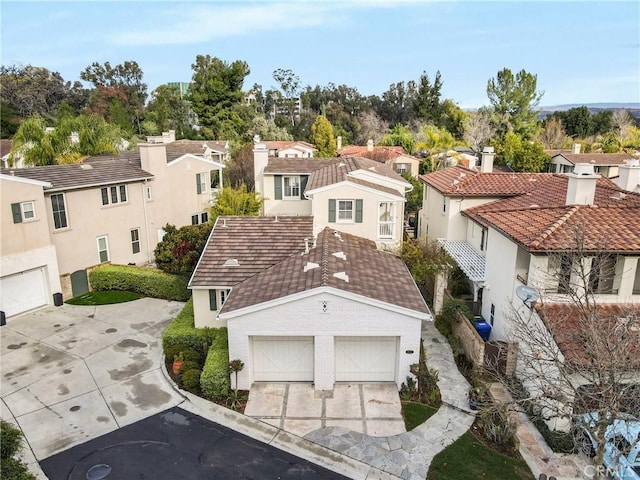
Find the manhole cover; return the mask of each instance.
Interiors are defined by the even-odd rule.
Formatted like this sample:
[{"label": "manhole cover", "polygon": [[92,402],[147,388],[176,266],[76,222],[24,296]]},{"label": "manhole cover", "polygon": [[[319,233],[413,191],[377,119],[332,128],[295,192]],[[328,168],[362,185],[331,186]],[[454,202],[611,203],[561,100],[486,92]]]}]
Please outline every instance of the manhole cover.
[{"label": "manhole cover", "polygon": [[110,474],[112,469],[109,465],[105,464],[100,464],[92,466],[87,472],[86,477],[87,480],[101,480],[105,478]]}]

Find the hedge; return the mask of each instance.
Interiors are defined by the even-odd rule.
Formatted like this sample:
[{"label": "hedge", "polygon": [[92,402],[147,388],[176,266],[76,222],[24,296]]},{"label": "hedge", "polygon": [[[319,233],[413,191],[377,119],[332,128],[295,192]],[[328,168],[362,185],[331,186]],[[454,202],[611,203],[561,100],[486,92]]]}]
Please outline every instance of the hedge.
[{"label": "hedge", "polygon": [[228,346],[228,336],[226,328],[221,328],[216,331],[215,338],[210,348],[200,380],[201,390],[206,397],[214,399],[223,399],[229,397],[230,387],[230,375],[228,365],[229,361]]},{"label": "hedge", "polygon": [[182,310],[166,329],[162,337],[163,347],[163,352],[167,358],[172,359],[178,354],[183,353],[184,359],[197,362],[202,365],[216,334],[217,329],[207,328],[195,328],[194,324],[193,301],[191,297],[187,302]]},{"label": "hedge", "polygon": [[105,291],[114,290],[134,292],[149,297],[180,301],[187,301],[192,294],[187,288],[188,278],[181,276],[168,274],[156,269],[117,265],[104,265],[95,268],[89,272],[89,280],[93,290]]}]

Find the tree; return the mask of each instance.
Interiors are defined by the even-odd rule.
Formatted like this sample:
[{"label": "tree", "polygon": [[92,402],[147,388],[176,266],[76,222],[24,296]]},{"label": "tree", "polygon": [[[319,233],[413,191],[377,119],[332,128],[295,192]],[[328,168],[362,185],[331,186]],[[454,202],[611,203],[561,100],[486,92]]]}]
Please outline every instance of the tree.
[{"label": "tree", "polygon": [[292,141],[294,138],[285,128],[279,127],[273,121],[265,119],[265,117],[261,115],[256,115],[252,121],[252,125],[249,131],[250,136],[254,138],[257,134],[263,141]]},{"label": "tree", "polygon": [[182,96],[178,86],[160,85],[151,94],[151,99],[146,110],[147,115],[151,114],[160,132],[171,130],[176,130],[176,138],[184,138],[191,130],[189,123],[189,112],[190,108],[188,102]]},{"label": "tree", "polygon": [[410,81],[405,84],[405,82],[400,82],[391,84],[388,90],[384,92],[381,99],[377,98],[370,98],[373,107],[377,114],[385,121],[394,126],[398,124],[409,124],[414,118],[413,105],[416,93],[416,86],[414,81]]},{"label": "tree", "polygon": [[[612,265],[615,255],[607,250],[607,234],[595,237],[586,224],[578,217],[570,238],[571,248],[561,254],[548,252],[560,267],[557,273],[539,279],[541,294],[545,291],[544,285],[557,285],[557,291],[564,293],[564,300],[559,303],[557,298],[548,298],[544,295],[533,305],[516,306],[509,312],[512,339],[519,343],[517,376],[520,382],[504,381],[510,387],[517,402],[528,407],[537,417],[548,421],[554,417],[585,428],[598,443],[594,462],[596,466],[602,465],[605,443],[604,432],[622,412],[640,417],[640,387],[637,383],[637,374],[640,369],[640,309],[637,304],[603,304],[598,301],[596,278],[600,281],[612,281],[600,273],[606,270],[605,265]],[[597,413],[597,420],[592,424],[584,421],[584,413]],[[595,474],[603,474],[597,468]]]},{"label": "tree", "polygon": [[400,124],[398,124],[393,127],[389,133],[384,136],[379,145],[394,146],[402,146],[407,153],[411,154],[414,150],[415,140],[407,127]]},{"label": "tree", "polygon": [[335,157],[337,144],[333,132],[333,128],[331,124],[324,115],[319,115],[316,119],[311,127],[311,132],[310,141],[318,150],[317,157]]},{"label": "tree", "polygon": [[540,132],[539,137],[540,142],[548,149],[560,149],[570,141],[565,132],[561,122],[558,118],[551,116],[544,123],[543,128]]},{"label": "tree", "polygon": [[503,136],[508,132],[513,132],[527,139],[531,138],[534,134],[536,129],[536,109],[544,92],[536,90],[537,86],[537,76],[522,70],[515,75],[507,68],[498,72],[495,78],[491,78],[487,84],[487,93],[489,100],[493,107],[494,117],[494,122],[498,135]]},{"label": "tree", "polygon": [[457,140],[462,140],[464,135],[464,125],[467,115],[452,99],[445,99],[441,105],[441,111],[440,122],[435,125],[439,127],[448,130]]},{"label": "tree", "polygon": [[255,187],[254,168],[253,144],[247,144],[235,153],[225,169],[225,183],[235,189],[239,189],[244,184],[249,192],[253,191]]},{"label": "tree", "polygon": [[227,187],[223,188],[222,192],[217,196],[216,201],[211,210],[211,218],[213,222],[220,216],[258,216],[261,211],[263,200],[258,197],[256,191],[248,191],[246,186],[243,184],[237,189]]},{"label": "tree", "polygon": [[168,273],[183,275],[191,275],[195,268],[205,246],[213,224],[210,222],[197,225],[189,225],[178,228],[172,225],[168,224],[163,228],[165,233],[162,241],[158,243],[154,251],[155,260],[158,268]]},{"label": "tree", "polygon": [[431,123],[438,126],[441,126],[442,106],[440,100],[442,84],[440,71],[438,70],[432,83],[426,72],[423,72],[420,78],[412,107],[416,117],[427,123]]},{"label": "tree", "polygon": [[292,70],[286,69],[278,69],[273,72],[273,78],[277,81],[284,96],[282,107],[286,110],[288,116],[292,126],[295,125],[296,115],[296,106],[300,90],[300,79]]},{"label": "tree", "polygon": [[386,122],[373,111],[368,111],[358,115],[358,121],[360,128],[355,139],[356,143],[360,145],[365,145],[370,139],[374,141],[374,144],[378,144],[387,133],[389,130],[389,124]]},{"label": "tree", "polygon": [[408,172],[404,172],[401,176],[413,186],[412,190],[406,193],[405,197],[406,201],[405,208],[406,213],[417,212],[422,206],[423,196],[423,192],[424,184],[415,177]]},{"label": "tree", "polygon": [[111,98],[108,94],[118,91],[122,92],[123,98],[121,98],[122,103],[129,116],[129,123],[134,131],[141,132],[140,123],[142,118],[147,97],[147,85],[143,81],[143,72],[136,61],[126,61],[113,67],[107,62],[102,65],[95,62],[85,68],[79,75],[82,80],[92,83],[100,96]]},{"label": "tree", "polygon": [[630,129],[634,126],[634,122],[632,117],[628,110],[620,109],[613,112],[612,118],[612,122],[618,134],[618,137],[621,142],[624,142],[627,138],[629,134]]},{"label": "tree", "polygon": [[214,138],[224,138],[230,140],[240,139],[247,130],[251,119],[250,108],[244,105],[244,94],[242,87],[245,78],[250,72],[247,62],[236,60],[230,64],[218,58],[207,55],[198,55],[195,62],[192,66],[193,74],[190,95],[191,107],[198,117],[199,122],[205,135]]},{"label": "tree", "polygon": [[[101,117],[96,115],[81,115],[77,117],[63,117],[52,131],[46,132],[47,123],[41,116],[34,116],[24,120],[13,138],[12,149],[9,156],[10,165],[22,157],[27,165],[37,166],[64,163],[74,163],[82,157],[110,153],[117,153],[122,139],[122,131],[118,126],[109,124]],[[78,134],[77,144],[71,141],[72,132]]]},{"label": "tree", "polygon": [[471,145],[474,151],[479,152],[483,146],[486,146],[493,137],[496,131],[491,122],[491,113],[487,108],[482,108],[475,112],[469,112],[464,122],[464,130],[463,139]]},{"label": "tree", "polygon": [[550,158],[544,151],[544,147],[540,143],[526,140],[524,140],[513,132],[508,132],[501,141],[496,143],[496,159],[498,163],[506,165],[518,172],[532,172],[534,173],[543,171]]}]

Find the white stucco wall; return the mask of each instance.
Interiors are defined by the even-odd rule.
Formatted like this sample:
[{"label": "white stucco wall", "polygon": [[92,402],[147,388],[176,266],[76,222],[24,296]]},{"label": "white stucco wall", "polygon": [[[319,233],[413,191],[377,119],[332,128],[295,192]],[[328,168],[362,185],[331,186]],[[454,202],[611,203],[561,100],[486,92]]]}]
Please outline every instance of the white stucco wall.
[{"label": "white stucco wall", "polygon": [[[409,373],[409,366],[419,361],[419,354],[421,327],[421,319],[412,317],[371,305],[367,299],[355,300],[324,291],[319,291],[311,295],[294,301],[240,316],[228,319],[229,345],[229,359],[241,359],[247,366],[238,374],[238,388],[248,390],[253,382],[252,348],[251,336],[314,336],[314,382],[316,390],[329,390],[333,388],[335,378],[334,367],[335,359],[334,346],[334,336],[392,336],[399,337],[396,383],[399,387]],[[322,312],[322,301],[328,302],[328,313]],[[408,349],[414,353],[407,354]]]}]

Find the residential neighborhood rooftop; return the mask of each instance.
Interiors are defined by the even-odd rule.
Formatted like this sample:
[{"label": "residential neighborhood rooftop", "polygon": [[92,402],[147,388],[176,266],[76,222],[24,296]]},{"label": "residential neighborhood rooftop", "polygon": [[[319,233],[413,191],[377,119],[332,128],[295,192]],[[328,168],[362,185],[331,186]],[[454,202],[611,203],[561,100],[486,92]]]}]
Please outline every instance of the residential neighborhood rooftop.
[{"label": "residential neighborhood rooftop", "polygon": [[379,190],[385,189],[390,193],[397,195],[398,191],[365,181],[367,180],[355,178],[349,174],[358,170],[369,170],[377,174],[403,183],[408,183],[403,178],[390,167],[372,160],[358,157],[341,158],[336,162],[332,162],[328,165],[314,171],[307,185],[307,190],[312,190],[337,183],[345,181],[366,185]]},{"label": "residential neighborhood rooftop", "polygon": [[430,313],[426,305],[403,261],[395,255],[377,249],[375,242],[326,227],[319,233],[315,245],[310,241],[307,254],[304,248],[235,286],[233,291],[220,313],[231,311],[320,287],[329,287],[363,296],[378,301],[424,313]]},{"label": "residential neighborhood rooftop", "polygon": [[561,156],[571,163],[575,164],[580,163],[590,163],[596,166],[619,165],[623,165],[627,160],[631,160],[635,157],[626,153],[574,153],[570,151],[556,151],[550,156]]}]

